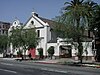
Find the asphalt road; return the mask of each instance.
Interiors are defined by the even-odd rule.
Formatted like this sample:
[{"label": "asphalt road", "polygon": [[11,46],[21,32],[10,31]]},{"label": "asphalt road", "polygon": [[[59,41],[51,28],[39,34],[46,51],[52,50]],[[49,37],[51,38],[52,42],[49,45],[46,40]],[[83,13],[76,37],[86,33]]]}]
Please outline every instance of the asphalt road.
[{"label": "asphalt road", "polygon": [[19,62],[19,61],[10,60],[6,60],[0,59],[0,75],[100,75],[100,69],[87,67],[80,67],[70,66],[62,65],[44,64],[35,63],[26,61]]}]

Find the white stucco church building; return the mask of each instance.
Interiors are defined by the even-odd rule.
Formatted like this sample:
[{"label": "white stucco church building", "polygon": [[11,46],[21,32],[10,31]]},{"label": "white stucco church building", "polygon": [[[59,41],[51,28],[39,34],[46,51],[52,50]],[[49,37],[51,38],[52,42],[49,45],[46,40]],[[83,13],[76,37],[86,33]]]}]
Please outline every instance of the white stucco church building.
[{"label": "white stucco church building", "polygon": [[[71,39],[64,39],[57,37],[55,33],[53,31],[53,21],[51,20],[46,19],[39,16],[37,13],[34,12],[33,11],[31,16],[24,25],[24,29],[33,28],[35,27],[36,29],[37,34],[40,39],[38,46],[36,47],[36,55],[38,55],[38,53],[37,48],[43,48],[43,55],[46,56],[48,55],[47,51],[50,46],[54,46],[55,51],[54,56],[59,57],[65,57],[67,58],[76,57],[76,56],[78,52],[78,51],[75,45],[76,45],[78,44],[74,43],[76,44],[74,45],[70,44],[72,43],[67,40],[70,40],[71,41]],[[83,42],[83,48],[84,48],[83,52],[83,56],[93,57],[94,55],[92,49],[92,41],[85,41],[87,42]],[[19,20],[15,20],[12,24],[8,31],[8,35],[10,35],[10,31],[11,31],[13,27],[20,27],[22,25],[20,21]],[[9,48],[10,52],[16,55],[18,53],[16,53],[17,51],[13,49],[13,45],[11,43]]]}]

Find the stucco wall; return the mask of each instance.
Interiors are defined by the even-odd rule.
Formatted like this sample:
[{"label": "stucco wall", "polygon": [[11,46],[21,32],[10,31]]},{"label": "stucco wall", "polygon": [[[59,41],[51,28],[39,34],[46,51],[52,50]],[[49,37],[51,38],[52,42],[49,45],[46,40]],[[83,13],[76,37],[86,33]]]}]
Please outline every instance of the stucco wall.
[{"label": "stucco wall", "polygon": [[54,46],[54,52],[55,50],[54,56],[59,56],[59,52],[57,43],[48,43],[47,46],[47,51],[50,46]]},{"label": "stucco wall", "polygon": [[[86,56],[86,53],[85,48],[87,51],[87,56],[93,56],[92,47],[92,42],[83,42],[83,56]],[[86,48],[87,45],[87,50]]]},{"label": "stucco wall", "polygon": [[[92,47],[92,42],[82,42],[83,48],[83,56],[93,56]],[[78,51],[77,47],[76,50],[74,44],[72,47],[72,56],[76,56],[78,52]]]},{"label": "stucco wall", "polygon": [[[35,18],[31,17],[31,18],[26,24],[24,28],[32,28],[37,27],[35,28],[40,27],[42,26],[43,27]],[[31,23],[33,20],[33,26]]]}]

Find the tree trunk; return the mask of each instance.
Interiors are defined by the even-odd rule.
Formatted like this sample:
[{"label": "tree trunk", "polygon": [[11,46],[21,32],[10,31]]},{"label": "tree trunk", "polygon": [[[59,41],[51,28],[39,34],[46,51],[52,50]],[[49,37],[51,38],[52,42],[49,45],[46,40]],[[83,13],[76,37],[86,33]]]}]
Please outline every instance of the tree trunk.
[{"label": "tree trunk", "polygon": [[78,57],[80,61],[80,63],[82,63],[82,59],[83,59],[82,55],[83,51],[83,47],[81,41],[79,36],[77,42],[78,40]]},{"label": "tree trunk", "polygon": [[52,56],[51,54],[51,58],[52,60]]}]

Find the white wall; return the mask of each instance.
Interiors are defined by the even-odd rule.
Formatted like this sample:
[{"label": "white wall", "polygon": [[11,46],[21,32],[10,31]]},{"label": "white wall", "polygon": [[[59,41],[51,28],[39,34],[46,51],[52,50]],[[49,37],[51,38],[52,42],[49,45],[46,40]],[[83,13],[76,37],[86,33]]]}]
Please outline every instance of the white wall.
[{"label": "white wall", "polygon": [[3,53],[1,54],[0,52],[0,57],[3,57]]},{"label": "white wall", "polygon": [[45,49],[45,46],[44,39],[40,39],[42,40],[39,42],[37,47],[36,48],[36,55],[38,55],[38,53],[37,49],[39,48],[43,48],[43,55],[45,55],[45,51],[44,53]]},{"label": "white wall", "polygon": [[78,53],[78,49],[74,47],[76,46],[72,45],[72,56],[76,56],[76,53]]},{"label": "white wall", "polygon": [[88,52],[87,56],[93,56],[92,49],[92,42],[83,42],[83,56],[86,56],[86,51],[85,50],[87,45],[87,54]]},{"label": "white wall", "polygon": [[57,43],[48,43],[47,46],[47,51],[50,46],[54,46],[54,51],[55,51],[54,55],[57,56],[59,56],[59,51],[57,47],[58,47]]},{"label": "white wall", "polygon": [[[86,50],[87,50],[87,52],[88,53],[87,56],[93,56],[93,52],[92,52],[92,42],[82,42],[82,45],[83,45],[83,56],[86,56]],[[56,50],[54,51],[56,52],[55,55],[58,55],[59,56],[59,48],[61,45],[71,45],[71,43],[61,42],[59,40],[57,43],[50,43],[48,44],[48,47],[53,46],[55,47]],[[72,56],[76,56],[76,54],[78,53],[78,50],[77,47],[75,48],[75,46],[74,45],[72,45]],[[60,39],[61,40],[61,39]],[[86,49],[86,50],[85,49]]]},{"label": "white wall", "polygon": [[[30,19],[26,24],[24,28],[26,29],[27,28],[32,28],[37,27],[35,28],[39,27],[43,27],[43,25],[42,25],[33,17],[30,18]],[[31,21],[33,21],[34,22],[32,26]]]},{"label": "white wall", "polygon": [[[83,56],[86,56],[86,50],[87,50],[87,52],[88,53],[87,56],[93,56],[93,53],[92,53],[92,42],[82,42],[83,45]],[[75,54],[77,54],[78,53],[78,49],[75,49],[75,46],[74,45],[72,46],[72,56],[77,56]],[[85,50],[85,49],[87,49]]]}]

